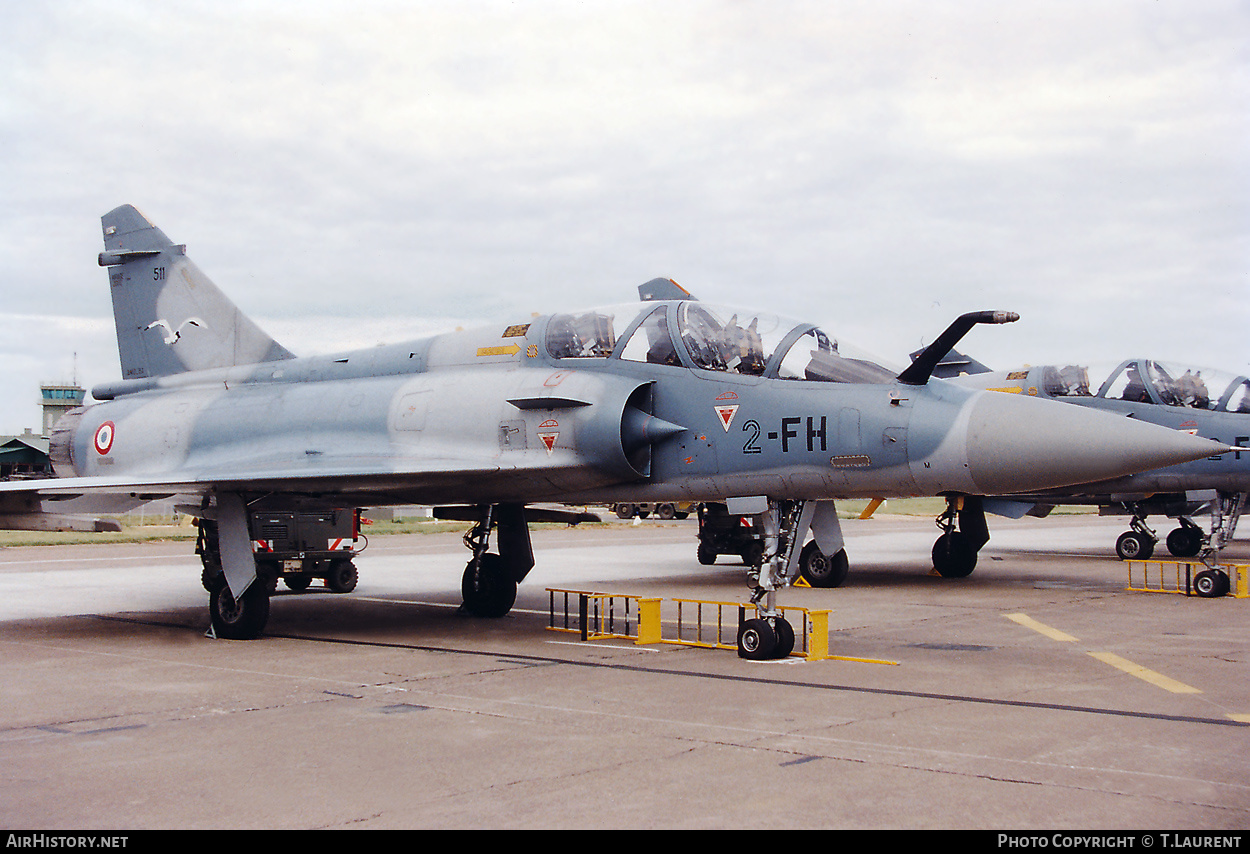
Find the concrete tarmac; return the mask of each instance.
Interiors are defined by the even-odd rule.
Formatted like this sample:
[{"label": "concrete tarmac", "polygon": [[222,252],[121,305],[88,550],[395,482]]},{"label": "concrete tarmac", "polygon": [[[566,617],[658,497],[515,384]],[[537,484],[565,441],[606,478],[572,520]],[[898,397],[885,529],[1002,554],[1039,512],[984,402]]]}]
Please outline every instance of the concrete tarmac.
[{"label": "concrete tarmac", "polygon": [[[972,577],[950,581],[930,576],[928,554],[937,532],[931,519],[883,516],[844,522],[852,573],[841,589],[788,589],[781,603],[829,611],[830,660],[747,662],[731,651],[613,639],[590,641],[548,629],[549,587],[745,603],[744,567],[725,557],[709,568],[696,562],[694,521],[536,530],[536,565],[507,618],[480,621],[457,613],[465,551],[457,534],[376,537],[358,561],[360,584],[352,594],[278,592],[265,636],[249,642],[208,639],[206,598],[191,542],[0,549],[0,685],[0,826],[11,829],[278,828],[889,828],[1235,830],[1250,826],[1249,600],[1130,592],[1113,544],[1125,521],[1084,516],[1014,521],[991,518],[993,537]],[[1250,563],[1250,546],[1236,541],[1224,558]]]}]

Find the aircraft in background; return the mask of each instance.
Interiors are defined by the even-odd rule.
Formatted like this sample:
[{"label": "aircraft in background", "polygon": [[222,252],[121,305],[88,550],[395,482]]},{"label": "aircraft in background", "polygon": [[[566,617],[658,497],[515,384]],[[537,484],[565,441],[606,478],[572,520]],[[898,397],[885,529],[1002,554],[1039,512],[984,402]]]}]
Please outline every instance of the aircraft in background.
[{"label": "aircraft in background", "polygon": [[128,204],[102,216],[105,251],[123,377],[92,390],[99,403],[69,412],[52,431],[51,454],[60,480],[0,484],[0,525],[44,528],[85,508],[179,496],[201,521],[202,560],[220,567],[210,590],[210,618],[217,637],[248,638],[261,634],[269,617],[269,591],[282,565],[256,559],[250,522],[255,513],[417,504],[438,506],[442,517],[473,521],[462,587],[466,611],[483,616],[506,615],[534,562],[528,527],[533,505],[724,500],[733,512],[759,514],[766,548],[748,571],[757,615],[739,627],[738,652],[746,658],[782,657],[795,639],[776,604],[776,594],[795,580],[800,549],[810,531],[824,553],[846,561],[834,498],[1015,493],[1111,478],[1222,452],[1225,446],[1178,432],[1055,403],[968,389],[929,378],[940,357],[975,324],[1015,319],[1001,312],[966,315],[900,374],[859,356],[814,324],[696,301],[670,280],[654,279],[638,289],[643,302],[538,316],[516,315],[500,323],[337,355],[297,357],[251,322],[166,235]]},{"label": "aircraft in background", "polygon": [[[1219,551],[1233,538],[1250,486],[1250,377],[1141,358],[1127,359],[1093,385],[1088,367],[1077,365],[1042,365],[997,372],[961,354],[952,351],[933,372],[967,387],[1067,403],[1212,439],[1235,448],[1232,452],[1094,483],[1042,491],[951,500],[942,521],[947,542],[935,551],[935,566],[942,575],[967,575],[975,564],[976,552],[989,539],[983,512],[1019,518],[1025,515],[1043,517],[1059,505],[1098,504],[1103,515],[1131,515],[1130,529],[1119,536],[1115,550],[1122,559],[1149,559],[1160,538],[1145,522],[1149,515],[1176,517],[1179,525],[1165,539],[1170,554],[1184,559],[1201,555],[1212,565]],[[1216,595],[1227,590],[1228,578],[1216,570],[1198,581],[1199,592]],[[1212,515],[1209,535],[1190,518],[1200,512]]]}]

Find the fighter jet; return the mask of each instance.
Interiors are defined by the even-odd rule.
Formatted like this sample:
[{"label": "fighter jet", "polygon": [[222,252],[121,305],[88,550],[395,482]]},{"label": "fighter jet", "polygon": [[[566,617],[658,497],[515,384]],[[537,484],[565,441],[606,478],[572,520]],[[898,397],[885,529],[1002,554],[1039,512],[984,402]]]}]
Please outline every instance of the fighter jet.
[{"label": "fighter jet", "polygon": [[1222,452],[1226,446],[1182,433],[1060,404],[930,382],[932,368],[957,337],[978,323],[1013,320],[1006,312],[968,315],[908,369],[897,373],[863,357],[813,323],[697,301],[669,279],[641,285],[639,302],[536,316],[519,315],[477,328],[336,355],[296,357],[245,316],[164,233],[128,204],[102,216],[105,249],[97,261],[109,271],[122,378],[92,389],[97,403],[67,413],[50,436],[58,480],[0,484],[0,521],[11,527],[48,525],[43,513],[66,518],[76,501],[136,502],[172,495],[195,504],[196,517],[211,521],[202,555],[221,567],[210,593],[210,622],[218,638],[259,636],[269,619],[270,569],[258,569],[248,521],[260,510],[437,505],[442,515],[474,522],[462,584],[465,610],[480,616],[506,615],[534,562],[528,529],[533,505],[716,500],[761,517],[767,547],[748,571],[756,613],[739,630],[739,654],[749,659],[788,654],[794,631],[781,616],[775,595],[796,579],[799,551],[811,531],[825,553],[846,560],[834,500],[840,497],[1012,493],[1108,479]]},{"label": "fighter jet", "polygon": [[[1176,517],[1179,525],[1165,537],[1171,555],[1184,558],[1200,556],[1213,567],[1219,551],[1232,539],[1250,488],[1250,450],[1228,453],[1099,482],[1035,493],[984,497],[964,497],[960,506],[952,496],[942,522],[945,532],[935,552],[935,566],[942,575],[966,575],[975,565],[977,551],[988,539],[984,511],[1010,516],[1045,516],[1059,504],[1098,504],[1103,515],[1131,515],[1130,529],[1119,536],[1115,548],[1121,559],[1149,559],[1160,538],[1145,522],[1149,514]],[[1250,446],[1250,377],[1142,358],[1124,360],[1098,384],[1091,384],[1089,367],[1078,365],[1042,365],[996,372],[960,354],[951,353],[935,368],[935,375],[946,375],[965,386],[1022,396],[1059,401],[1216,440],[1239,449]],[[1214,568],[1198,574],[1197,588],[1204,596],[1227,592],[1228,577]],[[1199,513],[1211,514],[1211,533],[1205,533],[1190,517]]]}]

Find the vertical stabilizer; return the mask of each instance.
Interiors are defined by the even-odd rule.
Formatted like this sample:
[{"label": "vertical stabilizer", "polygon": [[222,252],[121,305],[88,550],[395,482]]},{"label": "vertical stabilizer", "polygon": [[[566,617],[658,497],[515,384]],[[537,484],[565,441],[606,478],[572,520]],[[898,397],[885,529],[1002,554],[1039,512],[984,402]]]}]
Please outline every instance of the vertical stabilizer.
[{"label": "vertical stabilizer", "polygon": [[105,250],[99,257],[99,264],[108,268],[123,379],[166,376],[177,373],[292,358],[293,354],[277,343],[248,318],[186,257],[184,245],[176,245],[133,206],[123,205],[101,217]]}]

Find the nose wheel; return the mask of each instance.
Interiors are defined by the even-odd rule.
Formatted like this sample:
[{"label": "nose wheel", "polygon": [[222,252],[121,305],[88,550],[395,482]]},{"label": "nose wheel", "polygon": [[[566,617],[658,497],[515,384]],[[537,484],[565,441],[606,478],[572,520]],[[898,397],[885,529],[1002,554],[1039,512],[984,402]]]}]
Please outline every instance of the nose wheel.
[{"label": "nose wheel", "polygon": [[739,629],[737,640],[739,658],[758,661],[765,660],[782,659],[790,655],[794,648],[795,636],[793,627],[782,617],[758,617],[743,622]]},{"label": "nose wheel", "polygon": [[1208,569],[1195,574],[1193,581],[1193,587],[1198,596],[1205,598],[1215,598],[1227,595],[1231,586],[1230,579],[1228,575],[1218,570]]}]

